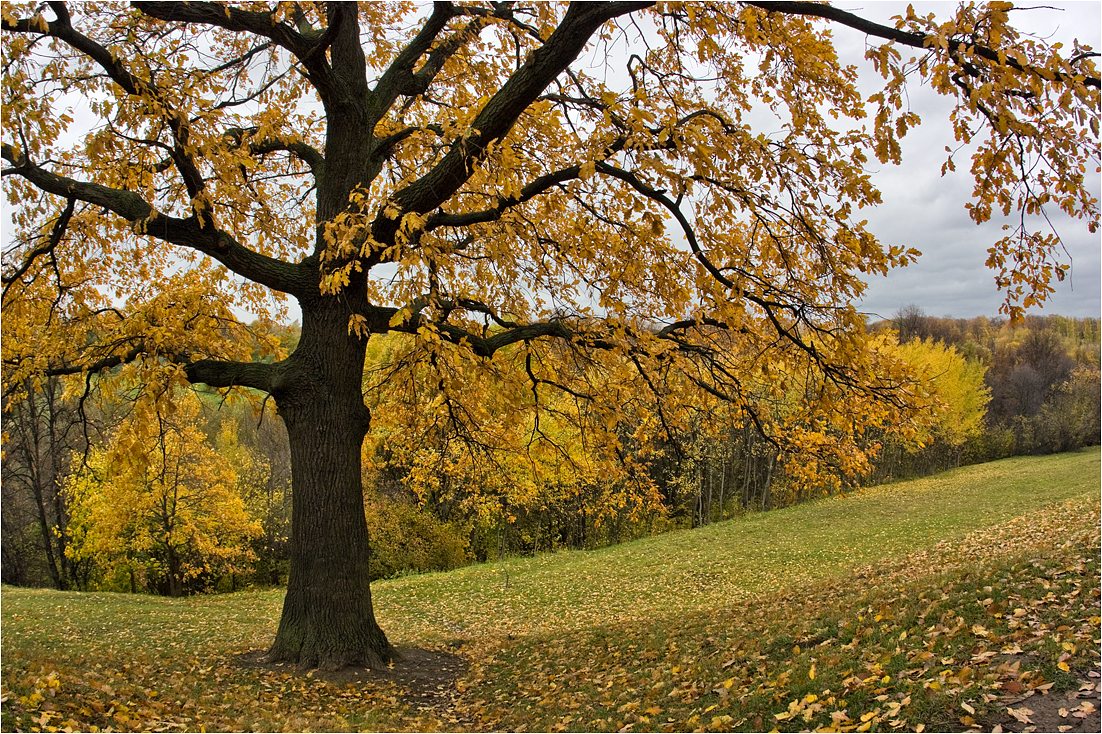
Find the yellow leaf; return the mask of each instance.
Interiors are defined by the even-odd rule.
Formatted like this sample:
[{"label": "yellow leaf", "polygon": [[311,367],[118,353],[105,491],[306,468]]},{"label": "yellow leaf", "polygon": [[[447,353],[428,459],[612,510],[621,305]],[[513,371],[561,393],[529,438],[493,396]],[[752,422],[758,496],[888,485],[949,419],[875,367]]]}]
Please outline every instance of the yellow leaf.
[{"label": "yellow leaf", "polygon": [[393,328],[405,323],[409,317],[411,311],[407,308],[401,308],[389,319],[389,326]]}]

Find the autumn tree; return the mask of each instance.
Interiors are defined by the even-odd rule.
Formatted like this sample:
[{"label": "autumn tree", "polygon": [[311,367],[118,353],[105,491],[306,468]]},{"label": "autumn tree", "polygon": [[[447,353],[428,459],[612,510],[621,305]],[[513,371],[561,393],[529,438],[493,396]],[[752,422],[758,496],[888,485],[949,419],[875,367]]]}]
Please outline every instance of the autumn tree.
[{"label": "autumn tree", "polygon": [[899,345],[889,334],[878,347],[895,353],[910,366],[916,379],[913,387],[923,406],[916,416],[916,430],[905,436],[893,426],[875,439],[881,444],[872,478],[881,481],[917,474],[921,475],[958,466],[966,443],[982,435],[991,391],[985,383],[986,366],[980,362],[965,358],[956,347],[930,339],[914,338]]},{"label": "autumn tree", "polygon": [[199,426],[200,406],[195,395],[178,395],[169,407],[140,397],[104,446],[92,450],[86,462],[67,480],[65,491],[72,509],[71,541],[66,551],[73,560],[94,563],[105,578],[120,573],[128,575],[131,591],[139,584],[163,595],[177,596],[203,589],[223,575],[245,572],[252,557],[250,543],[261,532],[260,524],[249,517],[239,487],[239,471],[250,468],[237,465],[211,447]]},{"label": "autumn tree", "polygon": [[237,475],[237,493],[243,500],[250,516],[258,522],[262,531],[253,541],[256,558],[254,565],[256,578],[263,584],[280,585],[285,569],[290,520],[291,475],[286,434],[270,407],[262,406],[259,416],[254,414],[253,406],[247,401],[240,401],[231,406],[220,404],[216,414],[220,419],[213,444],[218,454],[233,466]]},{"label": "autumn tree", "polygon": [[[665,514],[657,485],[647,473],[663,434],[658,411],[672,407],[659,405],[633,361],[564,349],[546,349],[520,344],[503,348],[489,364],[480,359],[434,361],[428,345],[406,334],[374,338],[369,346],[365,382],[373,433],[366,445],[371,484],[389,487],[392,494],[411,494],[445,520],[472,526],[472,544],[476,557],[484,558],[511,549],[547,549],[568,536],[575,542],[594,535],[589,528],[619,538],[619,527]],[[699,413],[708,413],[715,400],[693,406]],[[467,397],[460,406],[446,395],[460,392]],[[600,394],[608,400],[594,401],[589,397]],[[552,381],[541,390],[541,380]]]},{"label": "autumn tree", "polygon": [[[181,3],[3,4],[3,176],[17,231],[4,257],[5,385],[41,374],[85,374],[127,363],[150,376],[165,401],[182,382],[255,389],[272,396],[289,434],[293,476],[291,566],[285,605],[270,657],[306,665],[383,664],[393,652],[371,609],[360,459],[371,421],[360,383],[369,336],[393,331],[416,335],[430,366],[444,374],[457,359],[490,363],[505,348],[560,349],[637,373],[661,399],[660,431],[690,421],[692,400],[663,386],[682,385],[729,402],[754,420],[738,374],[750,355],[759,374],[776,370],[810,385],[803,395],[842,422],[840,394],[850,392],[899,401],[900,373],[872,369],[855,306],[868,275],[906,264],[918,254],[903,243],[880,244],[859,213],[880,201],[867,164],[900,162],[900,138],[920,120],[906,105],[907,81],[918,81],[953,99],[952,131],[969,148],[976,185],[969,211],[978,223],[1000,212],[1021,213],[1020,223],[991,245],[989,260],[1013,313],[1043,299],[1064,269],[1055,235],[1032,227],[1044,209],[1055,208],[1096,225],[1097,205],[1085,180],[1096,164],[1099,81],[1089,48],[1050,45],[1014,29],[1010,3],[966,4],[941,19],[908,13],[885,26],[828,5],[799,2],[662,4],[640,1],[604,3]],[[288,298],[301,309],[302,335],[292,354],[255,359],[240,314],[266,311]],[[865,98],[855,68],[838,63],[832,33],[862,33],[881,89]],[[534,360],[528,379],[537,396],[570,390],[602,406],[616,406],[615,396],[585,393],[559,380],[549,361]],[[852,424],[887,420],[886,408],[843,418]],[[461,408],[463,391],[441,390],[439,400]]]}]

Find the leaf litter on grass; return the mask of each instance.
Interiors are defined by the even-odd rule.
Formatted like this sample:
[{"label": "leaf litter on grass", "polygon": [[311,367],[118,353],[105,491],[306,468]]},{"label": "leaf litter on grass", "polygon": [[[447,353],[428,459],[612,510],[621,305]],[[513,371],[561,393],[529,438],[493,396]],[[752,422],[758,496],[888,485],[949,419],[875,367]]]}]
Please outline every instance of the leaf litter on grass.
[{"label": "leaf litter on grass", "polygon": [[1075,686],[1097,667],[1098,549],[1098,501],[1072,500],[994,528],[985,529],[893,561],[865,567],[846,578],[697,612],[659,617],[646,624],[614,626],[527,640],[481,667],[460,707],[484,729],[579,730],[709,730],[750,729],[867,731],[888,729],[977,730],[997,723],[1008,696],[1041,695]]},{"label": "leaf litter on grass", "polygon": [[438,704],[423,706],[392,680],[343,685],[294,672],[250,670],[235,663],[237,655],[264,648],[278,618],[281,593],[273,591],[171,600],[140,596],[4,590],[3,729],[193,730],[522,729],[552,730],[811,729],[861,730],[1008,727],[1006,708],[1040,710],[1033,702],[1076,688],[1096,668],[1097,602],[1098,451],[970,467],[945,475],[596,551],[546,555],[375,584],[381,622],[398,645],[459,652],[472,666]]}]

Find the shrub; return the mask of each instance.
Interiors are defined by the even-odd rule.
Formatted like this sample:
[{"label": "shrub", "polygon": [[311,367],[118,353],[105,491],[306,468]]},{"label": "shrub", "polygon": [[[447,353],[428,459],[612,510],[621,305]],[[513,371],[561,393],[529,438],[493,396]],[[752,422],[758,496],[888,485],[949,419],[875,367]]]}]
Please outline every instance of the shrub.
[{"label": "shrub", "polygon": [[464,565],[470,561],[466,539],[458,529],[438,519],[413,502],[402,498],[392,498],[376,492],[367,492],[366,514],[371,546],[369,567],[372,580],[390,577],[407,572],[446,570]]}]

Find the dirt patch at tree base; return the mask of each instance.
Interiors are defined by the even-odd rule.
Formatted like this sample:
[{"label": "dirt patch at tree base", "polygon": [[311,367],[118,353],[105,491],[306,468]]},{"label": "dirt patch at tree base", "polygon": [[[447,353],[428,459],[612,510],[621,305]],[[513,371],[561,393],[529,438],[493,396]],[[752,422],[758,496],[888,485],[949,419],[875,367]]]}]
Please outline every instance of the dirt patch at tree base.
[{"label": "dirt patch at tree base", "polygon": [[467,659],[453,652],[410,647],[397,647],[393,663],[384,669],[349,666],[338,670],[304,669],[292,663],[273,663],[266,660],[264,651],[252,651],[236,656],[236,663],[243,667],[295,674],[339,685],[378,682],[391,682],[403,690],[405,702],[419,709],[450,707],[457,692],[456,681],[468,668]]},{"label": "dirt patch at tree base", "polygon": [[1087,679],[1081,679],[1079,689],[1060,693],[1036,694],[1014,699],[1007,706],[1007,716],[1000,719],[993,731],[1020,732],[1102,732],[1102,701],[1100,697],[1098,672],[1094,671]]}]

